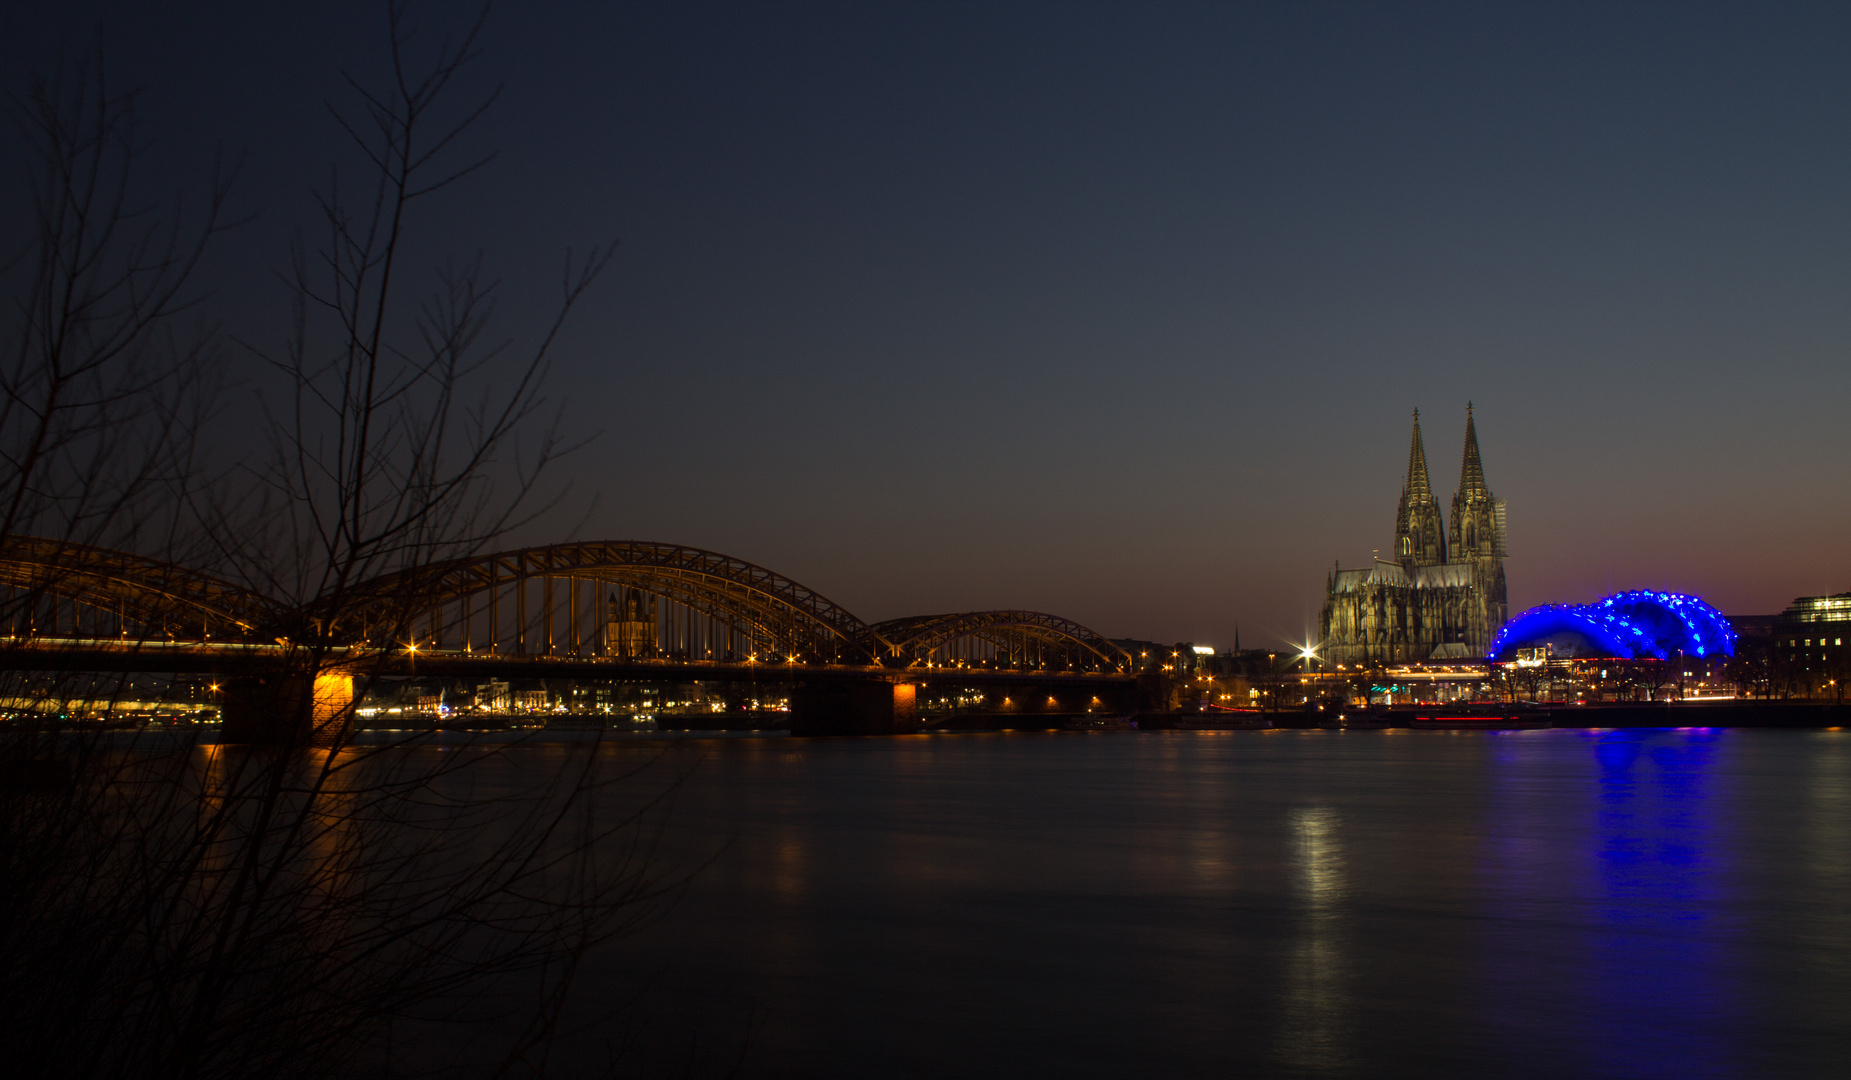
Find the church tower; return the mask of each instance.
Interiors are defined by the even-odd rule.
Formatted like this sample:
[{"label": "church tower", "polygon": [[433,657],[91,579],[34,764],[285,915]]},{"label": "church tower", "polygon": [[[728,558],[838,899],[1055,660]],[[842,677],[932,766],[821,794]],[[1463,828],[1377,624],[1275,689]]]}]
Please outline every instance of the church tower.
[{"label": "church tower", "polygon": [[622,598],[613,590],[607,599],[606,654],[627,658],[644,658],[656,655],[659,646],[656,600],[653,594],[647,597],[638,589],[624,589]]},{"label": "church tower", "polygon": [[1507,618],[1507,593],[1502,561],[1507,555],[1505,502],[1493,497],[1485,479],[1475,428],[1472,407],[1469,403],[1460,485],[1452,503],[1451,526],[1451,562],[1470,566],[1474,596],[1466,614],[1466,641],[1481,649],[1488,648],[1492,637]]},{"label": "church tower", "polygon": [[1408,471],[1397,513],[1395,558],[1411,575],[1414,567],[1439,565],[1446,562],[1446,542],[1438,502],[1432,492],[1417,408],[1414,415]]}]

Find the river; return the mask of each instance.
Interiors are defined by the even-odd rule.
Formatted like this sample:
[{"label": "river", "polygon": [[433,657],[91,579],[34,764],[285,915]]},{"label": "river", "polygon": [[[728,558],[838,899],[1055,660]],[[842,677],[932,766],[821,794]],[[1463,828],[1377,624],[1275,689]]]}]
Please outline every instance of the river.
[{"label": "river", "polygon": [[762,1077],[1278,1076],[1839,1077],[1851,1060],[1851,734],[1827,731],[1543,730],[1495,733],[1321,731],[937,735],[839,740],[739,739],[681,743],[670,756],[691,769],[674,802],[661,853],[664,866],[708,863],[666,917],[595,957],[580,990],[624,1018],[630,1064],[689,1059],[697,1072]]}]

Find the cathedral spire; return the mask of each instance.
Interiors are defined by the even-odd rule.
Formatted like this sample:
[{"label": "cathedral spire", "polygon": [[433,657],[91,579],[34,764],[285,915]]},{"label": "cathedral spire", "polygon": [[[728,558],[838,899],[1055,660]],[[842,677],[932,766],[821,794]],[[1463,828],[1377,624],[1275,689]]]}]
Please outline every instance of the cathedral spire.
[{"label": "cathedral spire", "polygon": [[1411,499],[1432,498],[1432,492],[1417,408],[1413,414],[1413,427],[1409,461],[1408,473],[1404,486],[1404,496]]},{"label": "cathedral spire", "polygon": [[1472,405],[1469,401],[1464,453],[1459,492],[1464,497],[1490,497],[1490,492],[1486,484],[1474,422]]},{"label": "cathedral spire", "polygon": [[1472,405],[1468,402],[1468,414],[1460,485],[1452,503],[1451,550],[1454,560],[1464,562],[1486,559],[1500,559],[1506,556],[1504,503],[1493,496],[1486,481],[1477,438]]},{"label": "cathedral spire", "polygon": [[1439,564],[1446,561],[1446,542],[1437,501],[1432,492],[1417,408],[1414,417],[1407,478],[1397,512],[1395,557],[1407,567]]}]

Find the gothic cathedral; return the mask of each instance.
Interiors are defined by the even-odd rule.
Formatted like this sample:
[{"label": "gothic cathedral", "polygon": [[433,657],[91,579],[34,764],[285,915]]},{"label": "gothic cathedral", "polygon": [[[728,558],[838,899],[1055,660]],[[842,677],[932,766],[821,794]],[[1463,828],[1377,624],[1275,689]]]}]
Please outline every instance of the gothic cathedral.
[{"label": "gothic cathedral", "polygon": [[1484,657],[1507,616],[1506,582],[1502,563],[1506,555],[1505,501],[1493,498],[1485,479],[1469,403],[1463,465],[1458,491],[1453,498],[1450,535],[1446,530],[1429,478],[1418,415],[1416,410],[1407,476],[1397,513],[1394,560],[1377,559],[1365,569],[1334,569],[1327,582],[1327,598],[1321,615],[1322,657],[1333,664],[1369,664],[1389,662],[1475,660]]}]

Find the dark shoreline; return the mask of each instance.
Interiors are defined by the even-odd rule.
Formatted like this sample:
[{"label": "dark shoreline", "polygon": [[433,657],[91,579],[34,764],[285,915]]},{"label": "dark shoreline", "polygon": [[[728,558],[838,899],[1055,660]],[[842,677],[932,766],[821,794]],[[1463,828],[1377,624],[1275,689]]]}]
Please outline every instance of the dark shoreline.
[{"label": "dark shoreline", "polygon": [[1554,728],[1652,727],[1685,728],[1710,727],[1750,728],[1827,728],[1851,726],[1851,704],[1730,700],[1706,702],[1566,705],[1547,706],[1546,710]]}]

